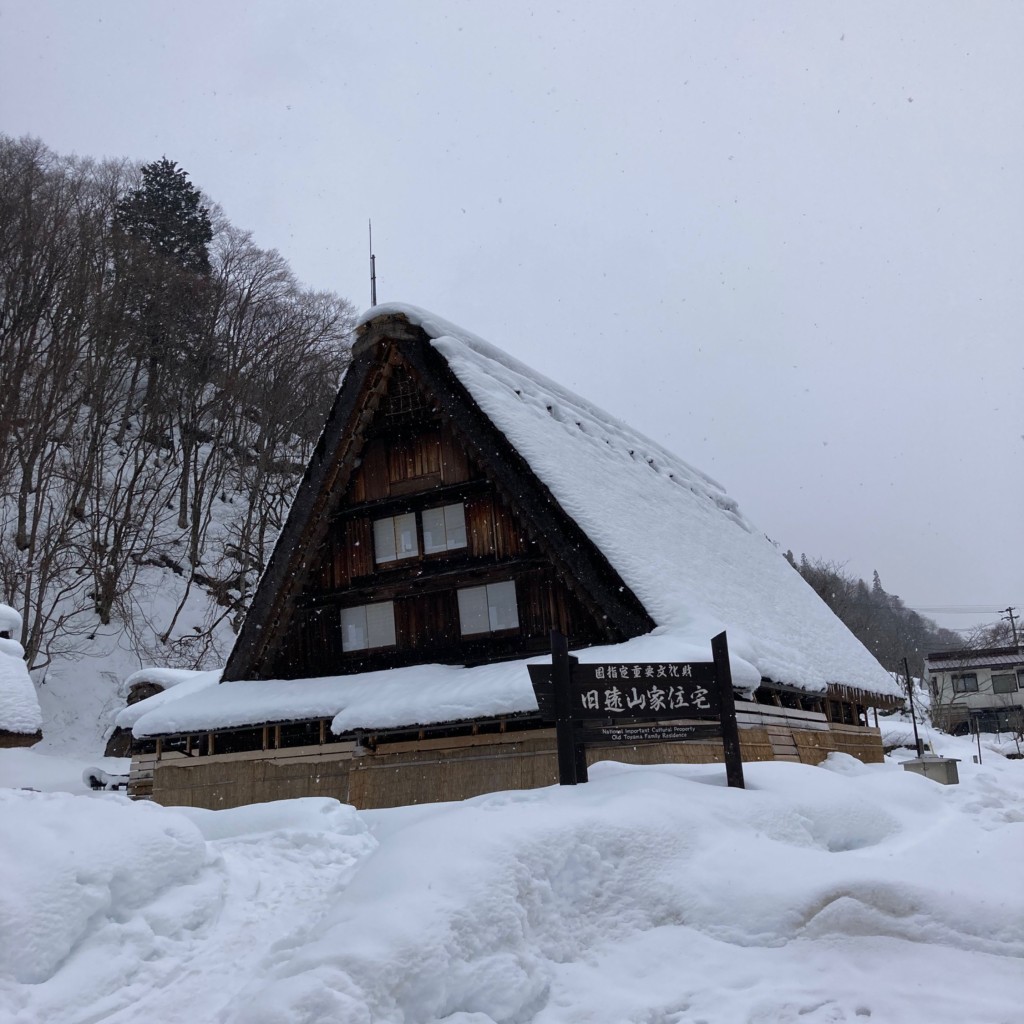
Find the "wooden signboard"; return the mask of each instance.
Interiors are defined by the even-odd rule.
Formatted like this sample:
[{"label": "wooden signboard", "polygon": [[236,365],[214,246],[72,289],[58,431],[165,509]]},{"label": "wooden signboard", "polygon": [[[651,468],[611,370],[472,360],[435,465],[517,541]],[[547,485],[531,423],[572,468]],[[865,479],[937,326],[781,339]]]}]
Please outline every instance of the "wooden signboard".
[{"label": "wooden signboard", "polygon": [[[600,719],[718,717],[720,712],[718,689],[714,680],[713,663],[602,665],[580,664],[573,657],[570,696],[574,719]],[[555,705],[551,666],[528,666],[534,687],[542,713]]]},{"label": "wooden signboard", "polygon": [[[564,786],[587,781],[586,742],[625,743],[705,739],[715,735],[722,739],[729,786],[744,788],[726,633],[711,639],[713,661],[676,663],[612,663],[582,664],[568,653],[567,640],[557,631],[552,631],[552,665],[528,666],[541,717],[555,723],[558,742],[559,780]],[[583,723],[591,726],[598,721],[605,724],[598,730],[583,731]],[[716,725],[700,724],[707,719]]]}]

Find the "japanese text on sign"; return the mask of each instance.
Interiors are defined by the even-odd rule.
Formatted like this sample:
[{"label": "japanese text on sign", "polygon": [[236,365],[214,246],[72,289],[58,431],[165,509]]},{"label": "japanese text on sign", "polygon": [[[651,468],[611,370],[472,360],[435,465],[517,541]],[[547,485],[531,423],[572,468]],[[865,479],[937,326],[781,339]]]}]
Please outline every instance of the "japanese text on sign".
[{"label": "japanese text on sign", "polygon": [[637,716],[647,713],[694,710],[703,711],[713,711],[708,689],[696,681],[660,686],[657,681],[630,686],[608,685],[601,687],[588,687],[579,692],[580,708],[592,712],[604,712],[610,715],[630,715]]},{"label": "japanese text on sign", "polygon": [[646,679],[672,679],[691,678],[693,673],[691,664],[635,664],[612,664],[587,666],[596,680],[619,680],[624,681]]}]

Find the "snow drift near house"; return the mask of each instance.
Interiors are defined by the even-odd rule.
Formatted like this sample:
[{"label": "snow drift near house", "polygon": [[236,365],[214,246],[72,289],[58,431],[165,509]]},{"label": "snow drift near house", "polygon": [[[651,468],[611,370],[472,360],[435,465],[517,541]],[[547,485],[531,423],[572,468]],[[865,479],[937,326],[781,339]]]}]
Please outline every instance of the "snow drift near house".
[{"label": "snow drift near house", "polygon": [[986,751],[986,765],[972,765],[968,741],[944,740],[943,752],[963,758],[961,786],[943,787],[888,764],[867,766],[834,754],[822,769],[782,762],[747,765],[748,790],[726,789],[721,766],[595,766],[589,785],[491,794],[460,803],[359,812],[328,799],[303,799],[216,812],[133,804],[122,798],[0,791],[0,922],[0,1019],[18,1024],[135,1024],[142,1019],[171,1024],[568,1024],[572,1022],[828,1024],[866,1020],[896,1024],[1014,1024],[1019,1018],[1024,935],[1024,893],[1017,878],[1024,849],[1024,767]]},{"label": "snow drift near house", "polygon": [[[16,640],[0,636],[0,730],[18,734],[33,735],[41,730],[42,716],[36,691],[24,660],[24,650]],[[22,622],[20,614],[8,605],[0,603],[0,633],[8,632],[15,636],[20,633]]]}]

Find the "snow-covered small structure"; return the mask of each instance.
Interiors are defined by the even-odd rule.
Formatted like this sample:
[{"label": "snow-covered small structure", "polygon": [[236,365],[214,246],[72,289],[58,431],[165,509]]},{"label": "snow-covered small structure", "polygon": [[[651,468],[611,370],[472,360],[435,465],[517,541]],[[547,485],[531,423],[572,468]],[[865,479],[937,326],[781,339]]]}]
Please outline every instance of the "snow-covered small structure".
[{"label": "snow-covered small structure", "polygon": [[8,605],[0,603],[0,747],[24,746],[31,745],[41,739],[42,716],[36,691],[24,660],[24,650],[15,637],[20,634],[22,623],[20,614]]},{"label": "snow-covered small structure", "polygon": [[[897,686],[717,483],[650,439],[468,332],[412,306],[375,306],[360,324],[353,359],[219,684],[143,701],[122,713],[137,741],[135,795],[144,795],[148,776],[159,800],[220,806],[287,795],[336,795],[362,806],[454,798],[493,789],[546,784],[554,778],[553,732],[541,723],[524,662],[548,652],[552,628],[566,634],[581,660],[638,665],[711,660],[710,637],[728,631],[733,681],[739,692],[744,757],[819,760],[833,749],[881,759],[879,735],[867,726],[867,708],[899,703]],[[620,749],[614,756],[641,761],[721,759],[721,745],[679,742]]]}]

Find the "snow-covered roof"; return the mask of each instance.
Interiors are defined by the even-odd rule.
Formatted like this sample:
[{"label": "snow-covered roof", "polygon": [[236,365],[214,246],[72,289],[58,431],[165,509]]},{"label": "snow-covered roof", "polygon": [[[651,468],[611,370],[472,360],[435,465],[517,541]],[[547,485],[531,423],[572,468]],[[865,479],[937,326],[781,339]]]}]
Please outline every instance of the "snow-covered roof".
[{"label": "snow-covered roof", "polygon": [[127,695],[134,687],[148,684],[158,686],[164,690],[192,681],[199,675],[207,676],[209,673],[192,670],[155,667],[147,667],[133,673],[126,678],[121,685],[122,695]]},{"label": "snow-covered roof", "polygon": [[[20,644],[14,639],[0,638],[0,731],[31,735],[41,731],[42,716],[35,688],[24,660],[24,652]],[[21,616],[16,610],[5,604],[0,603],[0,632],[19,633],[21,628]]]},{"label": "snow-covered roof", "polygon": [[[577,652],[582,661],[664,662],[711,659],[710,638],[727,629],[735,684],[750,691],[764,678],[818,693],[834,682],[889,696],[900,693],[892,679],[738,507],[720,484],[620,421],[475,336],[419,308],[390,303],[372,308],[361,321],[398,313],[422,329],[475,402],[510,441],[562,507],[597,546],[658,625],[652,633],[609,648]],[[463,668],[431,665],[317,679],[225,682],[218,686],[191,682],[125,709],[117,723],[147,735],[321,717],[332,717],[334,731],[398,727],[533,711],[536,707],[524,661]]]},{"label": "snow-covered roof", "polygon": [[663,631],[708,650],[710,637],[727,628],[731,652],[754,667],[761,677],[818,692],[831,681],[889,695],[897,692],[890,676],[794,570],[770,541],[747,520],[721,485],[650,439],[481,339],[421,309],[397,304],[375,307],[372,316],[399,313],[422,328],[477,404],[508,438],[560,504],[594,542]]},{"label": "snow-covered roof", "polygon": [[1003,648],[996,650],[963,650],[926,655],[925,664],[925,672],[957,672],[968,668],[1024,666],[1024,648]]},{"label": "snow-covered roof", "polygon": [[[479,718],[493,718],[534,711],[537,707],[526,665],[548,661],[550,656],[465,667],[430,664],[357,674],[289,680],[246,680],[217,683],[219,672],[197,673],[194,679],[123,709],[116,718],[117,726],[131,729],[136,736],[179,734],[275,722],[330,718],[335,734],[360,730],[391,729]],[[709,659],[705,645],[690,645],[668,634],[655,633],[620,644],[577,652],[583,661],[664,662]],[[734,658],[732,664],[735,684],[753,690],[760,680],[750,665]]]}]

